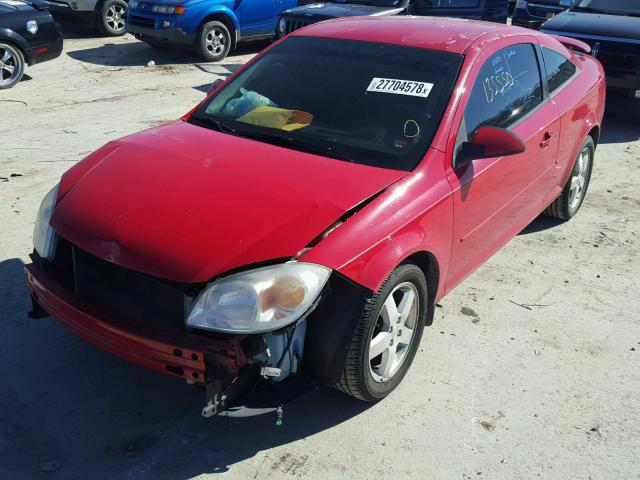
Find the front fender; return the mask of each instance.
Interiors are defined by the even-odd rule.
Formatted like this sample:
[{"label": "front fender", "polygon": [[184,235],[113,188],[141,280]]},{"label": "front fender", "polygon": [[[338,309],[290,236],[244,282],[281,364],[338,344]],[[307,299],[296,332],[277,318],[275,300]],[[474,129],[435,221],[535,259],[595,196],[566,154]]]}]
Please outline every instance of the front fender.
[{"label": "front fender", "polygon": [[7,41],[13,44],[19,48],[22,52],[25,58],[25,62],[30,65],[32,65],[34,59],[33,58],[32,50],[30,45],[21,35],[10,29],[6,28],[0,27],[0,41]]},{"label": "front fender", "polygon": [[204,22],[216,16],[223,16],[229,19],[232,24],[235,31],[234,39],[239,39],[240,23],[233,9],[226,5],[207,2],[201,2],[187,8],[187,11],[189,16],[183,20],[183,29],[189,33],[195,33]]},{"label": "front fender", "polygon": [[[391,271],[409,257],[417,253],[425,253],[435,259],[441,278],[445,278],[450,258],[453,223],[453,206],[450,186],[443,172],[443,154],[435,152],[424,161],[424,168],[413,172],[390,187],[381,195],[344,222],[304,256],[304,260],[325,265],[372,291],[377,291]],[[438,291],[434,292],[436,301],[444,294],[443,283],[437,279]]]}]

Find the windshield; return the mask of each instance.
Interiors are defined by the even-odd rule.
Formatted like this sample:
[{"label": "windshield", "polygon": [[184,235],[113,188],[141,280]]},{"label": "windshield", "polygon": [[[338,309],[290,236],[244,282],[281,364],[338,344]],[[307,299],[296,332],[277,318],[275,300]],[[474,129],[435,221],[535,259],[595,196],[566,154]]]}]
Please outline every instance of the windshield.
[{"label": "windshield", "polygon": [[195,112],[191,119],[193,123],[227,133],[352,162],[394,169],[411,170],[420,162],[433,138],[451,94],[462,60],[460,55],[418,48],[349,40],[307,37],[290,37],[269,51],[226,85]]},{"label": "windshield", "polygon": [[580,11],[587,11],[595,13],[604,13],[623,14],[640,15],[640,0],[578,0],[573,9]]}]

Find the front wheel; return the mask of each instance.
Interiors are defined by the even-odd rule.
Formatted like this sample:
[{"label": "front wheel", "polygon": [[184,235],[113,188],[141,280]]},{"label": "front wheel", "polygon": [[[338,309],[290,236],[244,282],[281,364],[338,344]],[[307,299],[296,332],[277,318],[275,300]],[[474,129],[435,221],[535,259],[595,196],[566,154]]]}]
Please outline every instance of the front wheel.
[{"label": "front wheel", "polygon": [[581,147],[568,180],[558,198],[551,203],[547,208],[544,213],[549,216],[563,220],[568,220],[575,216],[580,208],[585,198],[590,181],[595,153],[595,144],[591,136],[587,136]]},{"label": "front wheel", "polygon": [[97,27],[100,32],[109,36],[119,36],[124,35],[126,31],[125,27],[125,23],[127,4],[124,0],[105,0],[102,4],[98,13],[97,22]]},{"label": "front wheel", "polygon": [[216,21],[210,21],[201,26],[198,37],[196,41],[196,48],[199,54],[205,61],[214,62],[224,59],[230,51],[231,43],[231,36],[229,31],[223,23]]},{"label": "front wheel", "polygon": [[25,64],[24,57],[19,49],[7,43],[0,42],[0,89],[7,89],[12,87],[20,81],[24,74],[25,68]]},{"label": "front wheel", "polygon": [[411,365],[421,338],[427,314],[427,282],[421,269],[414,264],[403,264],[396,268],[389,276],[379,291],[367,301],[355,330],[347,355],[341,376],[335,388],[347,394],[364,401],[376,401],[385,397],[399,385]]}]

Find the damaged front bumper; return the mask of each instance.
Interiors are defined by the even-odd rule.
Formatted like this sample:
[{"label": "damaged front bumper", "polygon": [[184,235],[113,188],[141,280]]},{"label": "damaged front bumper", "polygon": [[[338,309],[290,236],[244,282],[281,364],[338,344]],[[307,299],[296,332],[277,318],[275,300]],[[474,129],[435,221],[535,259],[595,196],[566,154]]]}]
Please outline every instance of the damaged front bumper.
[{"label": "damaged front bumper", "polygon": [[[90,300],[78,291],[78,281],[86,285],[89,280],[80,274],[86,255],[76,251],[65,257],[59,243],[58,251],[67,268],[42,260],[36,253],[32,255],[33,263],[25,266],[28,287],[35,310],[29,315],[35,318],[50,315],[83,338],[103,349],[130,362],[204,386],[207,392],[202,415],[208,417],[240,405],[260,409],[278,407],[322,385],[334,385],[340,376],[356,323],[365,302],[371,292],[335,272],[331,276],[318,302],[298,321],[278,331],[247,335],[189,331],[180,321],[169,331],[153,327],[161,322],[162,309],[152,309],[153,297],[147,298],[142,311],[147,322],[130,319],[140,305],[125,304],[116,315],[112,306],[107,307],[109,296],[102,301]],[[115,275],[94,257],[89,264],[99,272],[97,287],[105,289],[122,282],[122,278]],[[120,299],[124,293],[120,288],[114,295]],[[153,295],[153,286],[145,284]],[[135,288],[135,282],[126,288]]]},{"label": "damaged front bumper", "polygon": [[80,298],[50,277],[43,265],[33,263],[25,266],[28,288],[34,301],[34,308],[40,308],[81,337],[95,345],[121,358],[153,370],[175,376],[207,386],[208,395],[217,394],[216,399],[208,398],[208,402],[214,401],[213,410],[210,406],[207,412],[219,413],[224,408],[222,392],[215,392],[216,389],[225,389],[230,385],[237,383],[242,376],[247,374],[247,361],[241,346],[242,336],[236,335],[228,335],[216,337],[196,335],[186,332],[177,338],[156,332],[151,334],[142,329],[132,329],[128,322],[100,310]]}]

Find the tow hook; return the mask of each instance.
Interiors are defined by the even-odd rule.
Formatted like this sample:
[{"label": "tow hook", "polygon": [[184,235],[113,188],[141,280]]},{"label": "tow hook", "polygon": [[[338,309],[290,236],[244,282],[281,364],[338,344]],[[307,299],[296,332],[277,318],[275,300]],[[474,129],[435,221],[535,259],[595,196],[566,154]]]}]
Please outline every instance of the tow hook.
[{"label": "tow hook", "polygon": [[221,381],[213,381],[206,384],[206,395],[208,402],[202,410],[202,417],[208,418],[220,413],[224,410],[224,404],[226,397],[224,394],[224,383]]}]

